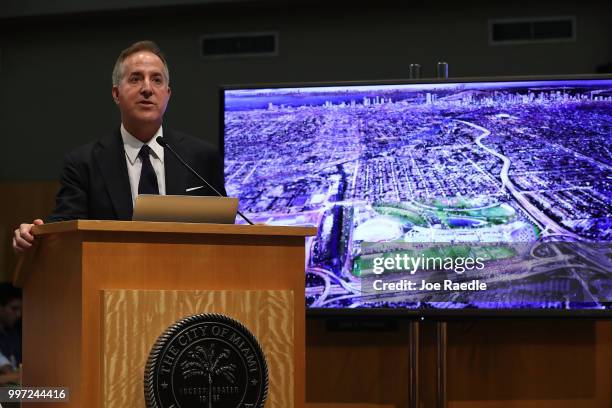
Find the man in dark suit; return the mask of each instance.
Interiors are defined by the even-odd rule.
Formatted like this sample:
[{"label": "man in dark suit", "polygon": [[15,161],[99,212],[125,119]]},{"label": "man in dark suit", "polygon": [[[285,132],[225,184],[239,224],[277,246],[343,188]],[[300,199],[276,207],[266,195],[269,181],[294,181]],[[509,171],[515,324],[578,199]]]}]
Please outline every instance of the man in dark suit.
[{"label": "man in dark suit", "polygon": [[[119,55],[113,71],[112,96],[119,109],[122,122],[120,128],[106,138],[80,147],[66,156],[60,181],[61,185],[56,201],[56,208],[47,221],[51,222],[75,219],[131,220],[134,202],[138,194],[215,195],[213,191],[188,172],[171,153],[157,143],[156,138],[161,136],[199,173],[221,193],[225,194],[221,161],[215,149],[197,138],[162,127],[163,118],[171,93],[167,63],[159,48],[151,41],[141,41],[130,46]],[[28,249],[33,243],[32,226],[44,223],[40,218],[29,224],[21,224],[14,234],[13,247],[18,252]]]}]

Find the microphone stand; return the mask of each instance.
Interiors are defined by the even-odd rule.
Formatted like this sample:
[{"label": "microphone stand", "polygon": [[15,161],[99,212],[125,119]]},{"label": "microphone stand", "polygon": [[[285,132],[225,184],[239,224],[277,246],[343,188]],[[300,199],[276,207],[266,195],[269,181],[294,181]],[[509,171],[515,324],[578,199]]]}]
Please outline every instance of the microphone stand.
[{"label": "microphone stand", "polygon": [[[196,171],[184,161],[180,155],[166,142],[162,136],[158,136],[156,139],[157,143],[163,147],[168,149],[179,161],[185,167],[193,174],[204,183],[220,197],[226,197],[216,189]],[[237,209],[237,214],[250,225],[254,225],[255,224],[238,210]]]}]

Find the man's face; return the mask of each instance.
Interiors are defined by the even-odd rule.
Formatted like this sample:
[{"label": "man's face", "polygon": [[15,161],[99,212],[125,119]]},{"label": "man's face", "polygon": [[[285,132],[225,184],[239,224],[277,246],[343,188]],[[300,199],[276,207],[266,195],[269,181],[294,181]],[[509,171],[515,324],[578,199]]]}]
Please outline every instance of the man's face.
[{"label": "man's face", "polygon": [[119,107],[124,125],[138,126],[154,124],[161,125],[162,121],[171,93],[167,79],[164,74],[164,65],[159,57],[149,51],[141,51],[129,56],[123,61],[122,77],[118,86],[113,86],[112,93],[115,101]]},{"label": "man's face", "polygon": [[9,329],[13,327],[21,317],[22,313],[22,299],[13,299],[5,305],[0,305],[0,323],[4,329]]}]

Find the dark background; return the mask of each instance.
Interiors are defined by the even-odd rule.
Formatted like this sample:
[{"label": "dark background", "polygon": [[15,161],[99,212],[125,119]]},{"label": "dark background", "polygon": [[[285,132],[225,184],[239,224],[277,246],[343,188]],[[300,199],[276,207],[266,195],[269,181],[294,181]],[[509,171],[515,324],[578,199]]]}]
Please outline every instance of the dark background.
[{"label": "dark background", "polygon": [[[410,1],[404,2],[380,0],[368,5],[347,1],[272,1],[140,0],[118,1],[91,0],[87,2],[34,0],[3,0],[0,4],[0,134],[5,154],[0,162],[0,181],[40,181],[57,179],[63,153],[107,133],[119,124],[119,115],[111,97],[111,71],[118,53],[134,41],[148,38],[156,41],[168,57],[173,95],[166,115],[166,125],[194,134],[217,144],[219,127],[218,87],[224,84],[361,80],[383,80],[407,78],[409,63],[421,63],[423,77],[434,77],[436,61],[448,61],[450,77],[574,74],[588,74],[612,60],[612,3],[600,1]],[[489,42],[489,19],[573,16],[576,20],[576,40],[492,46]],[[199,38],[206,34],[262,32],[279,32],[279,52],[277,56],[248,57],[207,60],[200,56]]]}]

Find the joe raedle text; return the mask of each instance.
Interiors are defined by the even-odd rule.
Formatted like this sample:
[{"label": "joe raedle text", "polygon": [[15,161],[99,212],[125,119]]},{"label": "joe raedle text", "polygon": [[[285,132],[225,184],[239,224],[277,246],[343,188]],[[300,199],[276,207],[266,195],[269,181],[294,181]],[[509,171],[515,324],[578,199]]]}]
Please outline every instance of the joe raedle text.
[{"label": "joe raedle text", "polygon": [[487,284],[478,280],[474,280],[463,282],[454,282],[448,279],[441,282],[429,282],[422,279],[418,282],[403,279],[398,281],[388,282],[381,279],[375,279],[372,284],[374,291],[390,291],[394,292],[403,291],[482,291],[487,290]]},{"label": "joe raedle text", "polygon": [[[420,256],[412,257],[405,254],[396,254],[395,256],[385,257],[375,257],[372,261],[373,268],[369,271],[376,276],[369,279],[371,286],[367,291],[380,292],[401,292],[412,291],[416,292],[441,291],[487,291],[487,284],[477,279],[469,280],[463,279],[459,282],[449,279],[440,279],[439,274],[437,279],[428,279],[427,275],[437,271],[442,272],[446,275],[462,276],[467,271],[474,270],[479,271],[484,268],[483,258],[457,257],[449,257],[445,258]],[[399,278],[408,275],[411,279],[403,279]],[[414,276],[418,270],[420,276]]]}]

